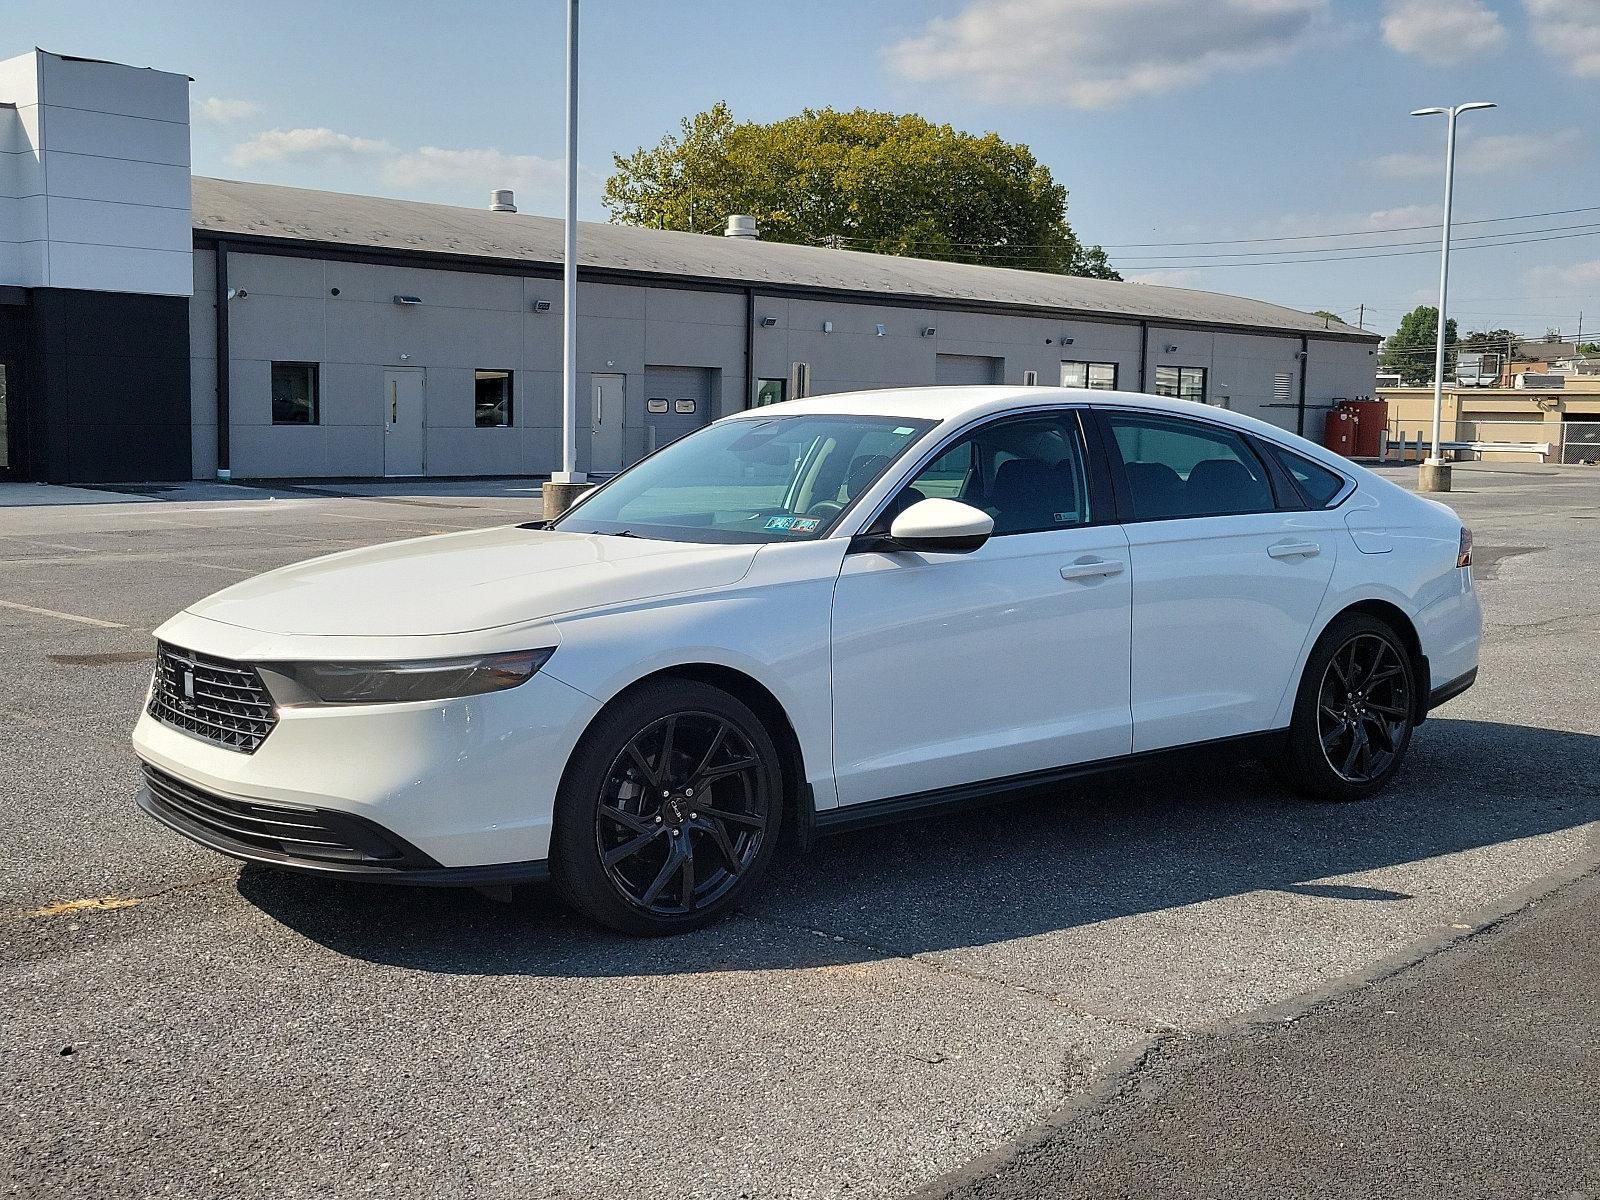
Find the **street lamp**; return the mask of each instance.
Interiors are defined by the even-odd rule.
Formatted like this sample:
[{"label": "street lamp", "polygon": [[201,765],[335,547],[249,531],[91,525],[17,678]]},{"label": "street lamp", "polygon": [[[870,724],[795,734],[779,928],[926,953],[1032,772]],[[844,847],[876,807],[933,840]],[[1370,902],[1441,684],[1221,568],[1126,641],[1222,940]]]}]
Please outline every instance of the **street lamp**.
[{"label": "street lamp", "polygon": [[565,198],[563,274],[563,348],[561,469],[552,473],[550,482],[542,488],[544,519],[549,520],[562,514],[588,486],[586,474],[577,470],[577,258],[578,58],[579,0],[569,0],[567,18]]},{"label": "street lamp", "polygon": [[1447,119],[1444,204],[1435,365],[1431,454],[1420,467],[1419,486],[1422,491],[1448,492],[1451,488],[1450,467],[1441,456],[1442,397],[1446,339],[1446,309],[1453,198],[1453,177],[1457,119],[1462,112],[1497,107],[1493,102],[1470,102],[1450,107],[1430,107],[1414,110],[1410,116],[1445,115]]}]

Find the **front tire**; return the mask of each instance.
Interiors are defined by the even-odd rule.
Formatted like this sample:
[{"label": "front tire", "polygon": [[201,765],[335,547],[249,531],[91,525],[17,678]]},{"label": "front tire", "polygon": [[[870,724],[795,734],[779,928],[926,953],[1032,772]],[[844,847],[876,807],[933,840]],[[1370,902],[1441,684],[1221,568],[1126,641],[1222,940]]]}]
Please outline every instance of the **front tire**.
[{"label": "front tire", "polygon": [[1415,722],[1417,685],[1411,655],[1394,629],[1384,621],[1366,614],[1352,612],[1337,619],[1320,637],[1308,659],[1297,697],[1287,743],[1277,766],[1280,777],[1293,789],[1314,799],[1343,802],[1364,799],[1383,789],[1398,771],[1408,748]]},{"label": "front tire", "polygon": [[702,927],[733,909],[764,874],[775,848],[782,819],[783,776],[778,751],[760,719],[736,697],[710,685],[688,680],[661,680],[641,685],[606,707],[579,743],[557,797],[550,866],[557,890],[571,906],[600,923],[633,936],[663,936]]}]

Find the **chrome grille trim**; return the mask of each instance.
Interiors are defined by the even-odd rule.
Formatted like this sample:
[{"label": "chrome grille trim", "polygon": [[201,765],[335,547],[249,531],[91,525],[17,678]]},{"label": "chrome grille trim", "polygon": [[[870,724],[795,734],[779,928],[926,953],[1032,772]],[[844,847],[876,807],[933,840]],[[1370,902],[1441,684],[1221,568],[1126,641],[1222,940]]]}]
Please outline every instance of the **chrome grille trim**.
[{"label": "chrome grille trim", "polygon": [[254,667],[175,647],[160,642],[148,711],[153,718],[192,736],[238,752],[252,754],[276,725],[277,718],[271,697]]}]

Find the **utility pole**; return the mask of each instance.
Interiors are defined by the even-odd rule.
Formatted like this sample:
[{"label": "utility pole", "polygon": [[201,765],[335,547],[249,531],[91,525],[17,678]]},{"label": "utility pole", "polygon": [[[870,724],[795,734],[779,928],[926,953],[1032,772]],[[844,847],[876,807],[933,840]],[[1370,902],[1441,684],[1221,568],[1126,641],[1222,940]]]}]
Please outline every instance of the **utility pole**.
[{"label": "utility pole", "polygon": [[1451,491],[1451,467],[1441,457],[1442,396],[1446,346],[1447,317],[1446,313],[1453,196],[1453,178],[1457,119],[1462,112],[1497,107],[1493,102],[1471,102],[1449,107],[1431,107],[1412,111],[1411,116],[1442,115],[1447,116],[1444,205],[1441,251],[1441,267],[1437,322],[1431,452],[1419,470],[1419,490],[1445,492]]},{"label": "utility pole", "polygon": [[577,199],[578,145],[578,60],[579,0],[568,0],[567,29],[565,202],[564,221],[563,296],[562,469],[552,473],[551,481],[542,488],[543,517],[548,521],[563,514],[589,485],[586,474],[577,470]]},{"label": "utility pole", "polygon": [[1364,330],[1364,302],[1358,306],[1358,329]]}]

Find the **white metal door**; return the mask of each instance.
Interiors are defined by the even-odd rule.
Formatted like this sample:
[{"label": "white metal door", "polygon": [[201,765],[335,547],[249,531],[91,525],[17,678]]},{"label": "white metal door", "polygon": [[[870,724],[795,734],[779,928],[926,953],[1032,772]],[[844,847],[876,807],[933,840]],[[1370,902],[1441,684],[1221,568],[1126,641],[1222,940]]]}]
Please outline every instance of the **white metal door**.
[{"label": "white metal door", "polygon": [[385,453],[385,474],[389,476],[410,476],[424,474],[425,416],[425,371],[421,368],[390,368],[385,371],[384,385]]},{"label": "white metal door", "polygon": [[855,554],[846,556],[833,607],[834,754],[841,806],[1021,774],[1127,754],[1131,745],[1129,699],[1130,579],[1126,536],[1114,525],[996,537],[969,554]]},{"label": "white metal door", "polygon": [[591,470],[600,473],[613,473],[621,470],[624,464],[624,440],[623,436],[626,388],[626,376],[622,374],[597,373],[591,375],[592,411],[591,442]]}]

